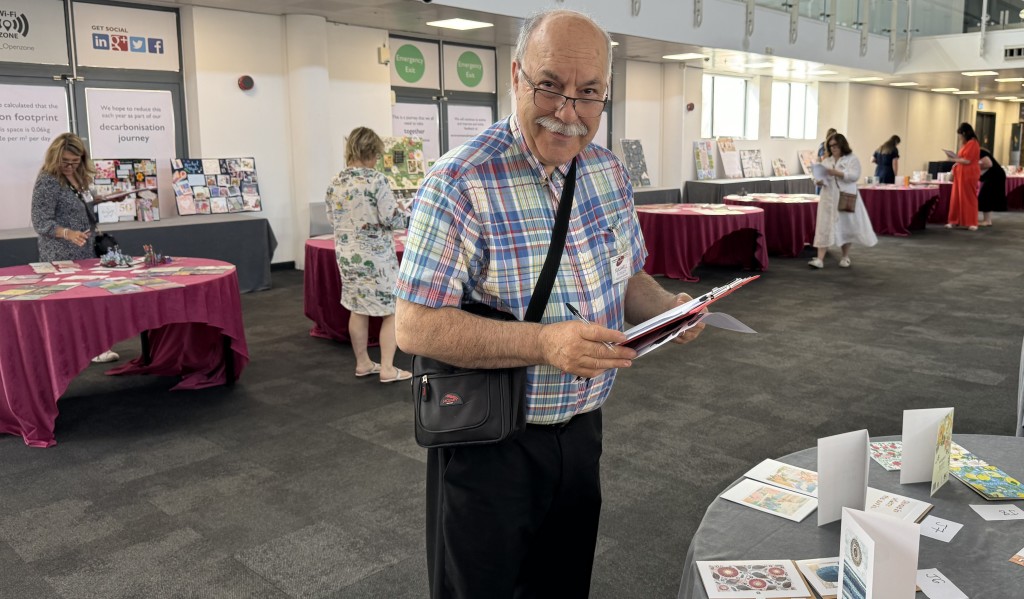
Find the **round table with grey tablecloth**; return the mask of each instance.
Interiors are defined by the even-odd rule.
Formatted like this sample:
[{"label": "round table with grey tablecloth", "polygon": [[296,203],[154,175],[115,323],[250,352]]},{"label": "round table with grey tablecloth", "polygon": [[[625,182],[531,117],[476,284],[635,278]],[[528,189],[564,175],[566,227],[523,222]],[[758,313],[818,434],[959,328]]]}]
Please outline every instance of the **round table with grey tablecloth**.
[{"label": "round table with grey tablecloth", "polygon": [[[1003,503],[987,501],[953,477],[930,498],[930,483],[899,485],[900,471],[888,472],[872,460],[869,469],[869,486],[931,503],[935,506],[928,514],[965,525],[949,543],[921,537],[918,569],[936,568],[970,597],[1000,598],[1019,597],[1024,586],[1024,568],[1008,561],[1024,544],[1024,521],[985,521],[970,508],[970,504]],[[695,561],[722,560],[790,559],[798,560],[839,556],[840,521],[818,527],[816,512],[798,523],[718,498],[710,505],[690,544],[685,560],[678,599],[706,599],[706,594],[695,565]],[[1018,437],[956,434],[954,441],[984,460],[1019,479],[1024,475],[1024,439]],[[816,470],[816,446],[778,459],[784,463]],[[896,440],[900,437],[878,437],[872,441]]]}]

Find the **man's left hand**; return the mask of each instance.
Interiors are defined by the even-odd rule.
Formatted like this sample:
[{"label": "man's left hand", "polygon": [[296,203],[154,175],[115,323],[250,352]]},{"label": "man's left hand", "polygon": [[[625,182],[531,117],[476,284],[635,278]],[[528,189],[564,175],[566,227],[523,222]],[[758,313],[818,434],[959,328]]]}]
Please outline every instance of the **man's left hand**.
[{"label": "man's left hand", "polygon": [[[701,323],[686,331],[673,339],[673,343],[682,344],[688,343],[696,339],[704,329],[705,325]],[[678,293],[675,298],[675,305],[681,305],[694,299],[687,293]],[[701,312],[702,314],[708,312],[707,308],[704,308]]]}]

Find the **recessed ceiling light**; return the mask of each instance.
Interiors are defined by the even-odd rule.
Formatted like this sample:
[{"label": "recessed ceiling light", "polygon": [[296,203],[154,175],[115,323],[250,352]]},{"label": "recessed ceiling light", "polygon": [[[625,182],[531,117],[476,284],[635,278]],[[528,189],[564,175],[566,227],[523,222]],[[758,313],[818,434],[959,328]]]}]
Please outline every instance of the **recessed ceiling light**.
[{"label": "recessed ceiling light", "polygon": [[995,97],[994,99],[996,100],[1009,101],[1013,101],[1017,100],[1017,96],[1003,96],[999,97]]},{"label": "recessed ceiling light", "polygon": [[754,63],[748,63],[744,65],[747,68],[765,68],[774,66],[774,62],[756,62]]},{"label": "recessed ceiling light", "polygon": [[875,77],[865,77],[851,78],[850,81],[853,82],[859,82],[880,81],[884,79],[881,77]]},{"label": "recessed ceiling light", "polygon": [[961,74],[965,76],[979,77],[980,76],[999,76],[999,72],[989,70],[987,71],[976,71],[962,72]]},{"label": "recessed ceiling light", "polygon": [[454,29],[462,31],[489,27],[493,27],[493,23],[488,23],[457,18],[428,22],[425,25],[436,27]]},{"label": "recessed ceiling light", "polygon": [[619,42],[615,41],[611,41],[610,45],[614,47],[619,45]]},{"label": "recessed ceiling light", "polygon": [[890,83],[891,86],[896,86],[900,87],[907,86],[915,86],[919,84],[915,82],[897,82],[895,83]]},{"label": "recessed ceiling light", "polygon": [[945,88],[934,88],[930,91],[937,92],[955,92],[959,91],[959,88],[952,88],[949,87]]},{"label": "recessed ceiling light", "polygon": [[820,76],[837,75],[838,72],[827,70],[816,71],[807,73],[808,76]]},{"label": "recessed ceiling light", "polygon": [[1011,78],[997,78],[992,81],[999,82],[1019,82],[1024,81],[1024,77],[1015,77]]},{"label": "recessed ceiling light", "polygon": [[965,90],[963,91],[957,91],[951,92],[955,95],[971,95],[980,93],[977,91]]},{"label": "recessed ceiling light", "polygon": [[696,59],[702,59],[706,57],[700,53],[681,53],[683,54],[666,55],[661,57],[664,59],[671,60],[680,60],[682,61]]}]

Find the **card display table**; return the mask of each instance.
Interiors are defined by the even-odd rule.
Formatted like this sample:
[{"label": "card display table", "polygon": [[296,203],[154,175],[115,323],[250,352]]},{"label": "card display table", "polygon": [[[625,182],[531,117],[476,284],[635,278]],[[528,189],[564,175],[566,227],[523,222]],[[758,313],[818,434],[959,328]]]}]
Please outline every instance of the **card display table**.
[{"label": "card display table", "polygon": [[[351,340],[348,334],[348,324],[350,313],[340,302],[342,288],[334,246],[333,235],[325,235],[305,241],[304,297],[304,313],[314,324],[310,331],[311,336],[347,343]],[[372,345],[377,343],[382,318],[370,318],[369,341]],[[406,231],[402,230],[394,233],[396,251],[400,261],[403,254]]]},{"label": "card display table", "polygon": [[866,208],[874,230],[878,235],[909,236],[911,230],[924,229],[929,216],[938,201],[940,191],[938,185],[914,186],[904,186],[884,184],[858,186],[860,194]]},{"label": "card display table", "polygon": [[[952,188],[952,182],[942,181],[932,181],[925,185],[937,185],[939,190],[939,194],[934,208],[929,215],[927,222],[935,224],[947,224],[948,218]],[[921,186],[921,184],[910,183],[915,187]]]},{"label": "card display table", "polygon": [[748,193],[776,193],[797,194],[814,193],[815,187],[812,178],[806,175],[791,175],[793,176],[775,177],[699,180],[686,181],[684,189],[684,202],[691,203],[721,203],[727,195]]},{"label": "card display table", "polygon": [[[951,476],[946,484],[930,497],[930,483],[900,485],[900,471],[888,472],[872,460],[869,466],[869,487],[932,503],[931,515],[965,525],[949,543],[921,537],[918,569],[937,568],[969,597],[1019,597],[1024,568],[1008,561],[1024,544],[1018,522],[985,521],[970,508],[970,504],[1001,503],[987,502],[965,485]],[[696,561],[725,560],[786,559],[798,560],[839,556],[840,546],[840,521],[818,527],[816,512],[798,523],[749,508],[718,497],[712,502],[692,539],[684,563],[678,599],[702,599],[708,597],[696,569]],[[954,434],[954,441],[989,463],[1016,477],[1024,476],[1024,438],[981,435]],[[817,471],[817,448],[811,448],[779,458],[781,462]],[[898,440],[900,437],[881,437],[873,441]]]},{"label": "card display table", "polygon": [[1006,180],[1006,186],[1007,206],[1009,210],[1024,210],[1024,175],[1007,175]]},{"label": "card display table", "polygon": [[[174,389],[197,389],[234,382],[241,374],[249,360],[243,324],[237,275],[234,268],[227,272],[209,275],[167,276],[161,278],[184,286],[116,295],[102,288],[81,285],[37,300],[0,300],[0,400],[0,432],[22,436],[28,446],[47,447],[55,445],[54,426],[58,413],[57,402],[75,376],[89,365],[91,359],[121,341],[144,332],[144,356],[111,370],[106,374],[137,374],[180,375],[182,380]],[[220,261],[181,257],[168,266],[232,266]],[[28,265],[0,269],[0,276],[33,274]],[[98,260],[77,261],[82,270],[76,274],[88,276]],[[0,290],[25,284],[0,280]],[[69,283],[67,276],[42,275]],[[105,276],[132,276],[131,272],[116,272]]]},{"label": "card display table", "polygon": [[805,245],[813,242],[816,224],[818,196],[811,194],[750,194],[746,196],[730,195],[724,198],[725,205],[752,206],[764,210],[766,246],[769,254],[790,257],[799,256]]},{"label": "card display table", "polygon": [[700,280],[691,273],[703,261],[712,264],[737,264],[749,269],[766,270],[768,266],[768,255],[764,232],[765,210],[747,206],[729,206],[722,204],[664,204],[638,206],[637,211],[649,256],[643,269],[653,276],[657,274],[692,282]]}]

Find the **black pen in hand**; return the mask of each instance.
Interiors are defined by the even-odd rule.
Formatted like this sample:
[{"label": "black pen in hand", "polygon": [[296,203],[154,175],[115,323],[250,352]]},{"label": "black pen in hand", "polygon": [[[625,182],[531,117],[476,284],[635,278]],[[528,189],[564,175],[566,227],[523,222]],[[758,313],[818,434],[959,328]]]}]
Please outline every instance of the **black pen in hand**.
[{"label": "black pen in hand", "polygon": [[[576,307],[569,303],[565,303],[566,308],[572,313],[575,318],[586,324],[593,324],[580,313]],[[612,344],[608,342],[601,342],[609,349],[615,350]]]}]

